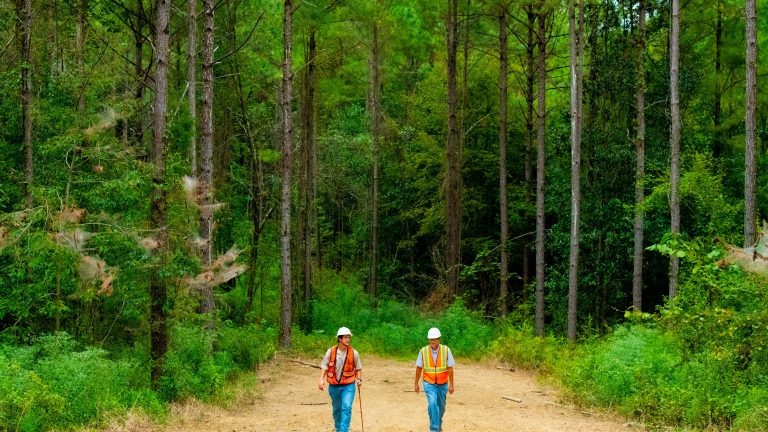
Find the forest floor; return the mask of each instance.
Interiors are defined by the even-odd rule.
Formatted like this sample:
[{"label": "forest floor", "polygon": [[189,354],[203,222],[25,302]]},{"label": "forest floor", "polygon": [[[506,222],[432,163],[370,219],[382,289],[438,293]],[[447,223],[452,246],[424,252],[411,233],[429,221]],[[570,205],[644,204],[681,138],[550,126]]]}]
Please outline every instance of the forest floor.
[{"label": "forest floor", "polygon": [[[572,432],[645,431],[642,425],[605,412],[589,411],[560,403],[554,389],[540,385],[532,372],[504,369],[491,362],[459,361],[455,368],[455,393],[449,396],[443,425],[445,432],[503,432],[514,431],[537,432]],[[169,423],[158,430],[162,432],[210,431],[215,432],[333,432],[333,423],[329,395],[317,388],[320,370],[287,358],[279,358],[257,370],[260,387],[253,402],[228,410],[202,405],[189,410],[177,410]],[[425,394],[413,392],[414,365],[410,362],[367,356],[362,353],[362,361],[364,370],[362,391],[356,394],[350,432],[362,432],[359,396],[362,392],[362,405],[365,432],[427,432],[429,428]],[[310,359],[307,363],[319,363],[319,359]],[[505,395],[521,402],[504,399]]]}]

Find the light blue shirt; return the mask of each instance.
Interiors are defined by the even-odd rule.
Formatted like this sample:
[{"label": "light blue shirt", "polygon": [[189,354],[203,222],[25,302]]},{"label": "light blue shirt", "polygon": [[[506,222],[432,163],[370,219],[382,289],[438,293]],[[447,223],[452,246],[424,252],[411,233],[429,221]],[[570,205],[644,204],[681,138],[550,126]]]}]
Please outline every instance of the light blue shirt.
[{"label": "light blue shirt", "polygon": [[[450,348],[448,348],[447,351],[448,352],[446,366],[450,368],[454,367],[455,361]],[[416,361],[416,367],[424,368],[423,367],[422,350],[420,350]],[[431,345],[429,348],[433,358],[433,361],[436,362],[439,348],[436,350],[432,350]]]}]

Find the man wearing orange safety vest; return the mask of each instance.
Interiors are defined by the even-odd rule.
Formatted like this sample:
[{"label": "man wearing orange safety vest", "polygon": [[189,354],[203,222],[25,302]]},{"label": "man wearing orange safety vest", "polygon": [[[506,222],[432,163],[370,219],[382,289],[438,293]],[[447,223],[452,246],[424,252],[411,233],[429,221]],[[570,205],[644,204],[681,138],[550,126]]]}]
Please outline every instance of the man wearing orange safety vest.
[{"label": "man wearing orange safety vest", "polygon": [[419,393],[419,378],[423,375],[423,384],[428,404],[428,412],[430,420],[430,432],[442,432],[442,420],[445,410],[447,394],[454,394],[454,378],[453,367],[455,363],[451,350],[447,346],[440,344],[441,332],[436,328],[431,328],[428,332],[429,345],[422,348],[419,352],[416,362],[416,372],[414,386],[415,393]]},{"label": "man wearing orange safety vest", "polygon": [[352,334],[347,327],[341,327],[337,332],[337,345],[328,349],[322,361],[320,378],[318,384],[319,391],[323,391],[326,380],[329,385],[328,391],[332,401],[333,416],[335,427],[335,432],[348,432],[351,419],[352,409],[355,393],[355,385],[361,386],[362,367],[358,352],[350,346]]}]

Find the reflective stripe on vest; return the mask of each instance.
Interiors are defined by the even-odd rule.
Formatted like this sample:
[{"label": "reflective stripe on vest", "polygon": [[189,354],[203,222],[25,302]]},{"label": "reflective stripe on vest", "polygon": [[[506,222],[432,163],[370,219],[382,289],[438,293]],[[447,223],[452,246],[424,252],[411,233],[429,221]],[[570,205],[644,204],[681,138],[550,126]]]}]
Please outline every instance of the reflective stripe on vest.
[{"label": "reflective stripe on vest", "polygon": [[429,346],[423,347],[421,352],[422,356],[423,372],[423,380],[431,384],[443,385],[448,381],[448,369],[447,365],[448,347],[443,345],[439,345],[436,362],[433,357]]},{"label": "reflective stripe on vest", "polygon": [[[342,385],[354,383],[356,374],[354,358],[354,351],[351,346],[347,347],[344,360],[344,364],[340,381],[336,376],[336,358],[338,346],[334,346],[331,350],[326,377],[328,383],[334,385]],[[350,351],[353,355],[349,355]]]}]

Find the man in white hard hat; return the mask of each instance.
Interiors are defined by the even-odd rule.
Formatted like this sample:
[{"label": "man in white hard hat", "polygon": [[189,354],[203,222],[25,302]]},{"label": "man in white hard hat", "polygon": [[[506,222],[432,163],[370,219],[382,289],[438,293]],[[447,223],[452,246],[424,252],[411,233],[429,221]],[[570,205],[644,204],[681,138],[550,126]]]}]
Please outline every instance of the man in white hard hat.
[{"label": "man in white hard hat", "polygon": [[453,369],[455,362],[451,351],[447,346],[440,344],[441,334],[439,329],[432,327],[428,332],[427,337],[430,344],[420,349],[416,363],[416,372],[414,386],[415,393],[419,393],[419,378],[423,377],[423,385],[428,404],[428,412],[430,420],[430,432],[440,432],[442,428],[442,418],[444,417],[447,394],[454,394],[454,374]]},{"label": "man in white hard hat", "polygon": [[352,409],[355,393],[355,385],[361,386],[362,367],[358,352],[350,346],[352,334],[348,327],[341,327],[337,332],[337,343],[326,352],[321,364],[321,372],[318,384],[319,391],[323,391],[326,381],[329,385],[328,390],[332,403],[335,432],[348,432],[352,413]]}]

